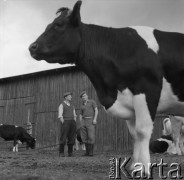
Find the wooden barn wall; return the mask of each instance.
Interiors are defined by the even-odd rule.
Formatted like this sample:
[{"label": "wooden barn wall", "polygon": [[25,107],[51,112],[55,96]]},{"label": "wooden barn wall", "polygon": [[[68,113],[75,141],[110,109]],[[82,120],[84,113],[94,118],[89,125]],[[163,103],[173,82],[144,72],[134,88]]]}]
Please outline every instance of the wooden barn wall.
[{"label": "wooden barn wall", "polygon": [[[25,126],[28,120],[33,121],[29,118],[33,118],[33,113],[34,97],[34,81],[32,80],[27,80],[21,79],[17,81],[10,81],[2,83],[0,83],[0,123],[9,124],[13,124]],[[28,115],[30,111],[31,115]]]},{"label": "wooden barn wall", "polygon": [[[26,78],[22,77],[15,80],[13,79],[0,83],[0,123],[13,124],[20,125],[25,127],[27,122],[30,121],[33,125],[33,136],[35,136],[37,140],[37,147],[43,147],[58,144],[60,135],[60,123],[58,117],[58,106],[63,100],[63,93],[66,91],[73,91],[73,99],[76,109],[77,115],[79,115],[81,101],[79,97],[80,92],[84,90],[88,92],[90,98],[96,100],[99,110],[98,123],[96,127],[96,138],[95,151],[124,151],[132,149],[132,140],[125,122],[116,118],[112,118],[109,114],[108,116],[100,104],[96,95],[96,93],[92,85],[86,75],[77,70],[73,71],[69,70],[59,73],[49,73],[37,76],[36,75]],[[161,121],[164,117],[158,117],[155,122],[155,126],[152,137],[154,139],[160,136],[162,128]],[[79,119],[77,117],[77,125],[79,128],[80,124]]]}]

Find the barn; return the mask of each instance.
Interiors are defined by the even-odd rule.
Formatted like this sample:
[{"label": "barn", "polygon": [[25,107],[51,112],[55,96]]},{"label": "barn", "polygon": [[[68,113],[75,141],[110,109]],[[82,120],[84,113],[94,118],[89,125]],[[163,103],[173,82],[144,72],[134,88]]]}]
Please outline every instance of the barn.
[{"label": "barn", "polygon": [[[63,93],[66,91],[73,91],[73,99],[76,109],[77,115],[79,115],[81,101],[79,97],[80,92],[84,90],[88,92],[90,98],[94,99],[97,102],[99,111],[98,119],[96,129],[96,138],[95,151],[124,151],[131,150],[131,137],[125,122],[119,119],[114,118],[107,114],[102,106],[99,102],[94,88],[86,75],[74,66],[67,67],[49,70],[22,75],[0,79],[0,123],[17,125],[25,127],[30,123],[32,124],[32,134],[37,140],[37,147],[45,147],[55,145],[59,143],[60,131],[60,123],[58,117],[58,107],[63,99]],[[156,117],[154,131],[152,137],[154,139],[160,136],[162,128],[160,119],[163,119],[164,115]],[[77,117],[77,125],[79,128],[80,124],[79,119]]]}]

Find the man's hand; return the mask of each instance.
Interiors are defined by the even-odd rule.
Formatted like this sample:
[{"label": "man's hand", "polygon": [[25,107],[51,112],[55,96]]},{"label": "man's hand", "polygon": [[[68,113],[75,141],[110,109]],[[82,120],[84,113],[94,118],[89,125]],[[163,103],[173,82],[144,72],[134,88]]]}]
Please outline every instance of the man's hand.
[{"label": "man's hand", "polygon": [[64,121],[63,117],[60,117],[60,120],[63,125]]},{"label": "man's hand", "polygon": [[93,119],[93,124],[96,125],[97,123],[96,119]]},{"label": "man's hand", "polygon": [[80,113],[79,117],[80,123],[82,120],[82,115]]}]

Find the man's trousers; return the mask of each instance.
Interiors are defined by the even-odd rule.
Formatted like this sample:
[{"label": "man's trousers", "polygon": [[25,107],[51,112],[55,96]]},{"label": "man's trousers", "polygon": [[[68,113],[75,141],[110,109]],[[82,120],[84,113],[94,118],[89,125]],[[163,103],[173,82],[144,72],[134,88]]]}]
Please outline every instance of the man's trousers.
[{"label": "man's trousers", "polygon": [[75,120],[65,120],[64,123],[61,124],[61,131],[60,144],[65,145],[66,143],[66,139],[67,141],[67,145],[73,145],[75,144],[76,132],[76,124]]}]

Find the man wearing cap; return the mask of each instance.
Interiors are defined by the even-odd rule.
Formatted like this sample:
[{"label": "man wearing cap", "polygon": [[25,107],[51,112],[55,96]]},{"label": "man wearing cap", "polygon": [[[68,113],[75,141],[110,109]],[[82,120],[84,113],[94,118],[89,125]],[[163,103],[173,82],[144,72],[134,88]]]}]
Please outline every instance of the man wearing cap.
[{"label": "man wearing cap", "polygon": [[68,156],[72,156],[73,154],[73,146],[75,142],[76,132],[76,114],[74,106],[72,102],[71,103],[72,98],[72,94],[71,92],[67,92],[65,93],[64,94],[64,99],[63,103],[60,104],[59,109],[59,113],[58,118],[60,119],[61,123],[61,134],[60,141],[59,154],[60,156],[64,156],[64,149],[67,139],[68,151]]},{"label": "man wearing cap", "polygon": [[97,122],[98,110],[96,102],[94,100],[88,99],[88,95],[87,95],[86,91],[83,91],[80,95],[81,100],[82,98],[82,102],[80,114],[79,116],[81,124],[81,129],[80,127],[81,132],[81,136],[82,140],[85,144],[86,148],[86,151],[85,156],[93,156],[93,148],[95,141],[95,126]]}]

